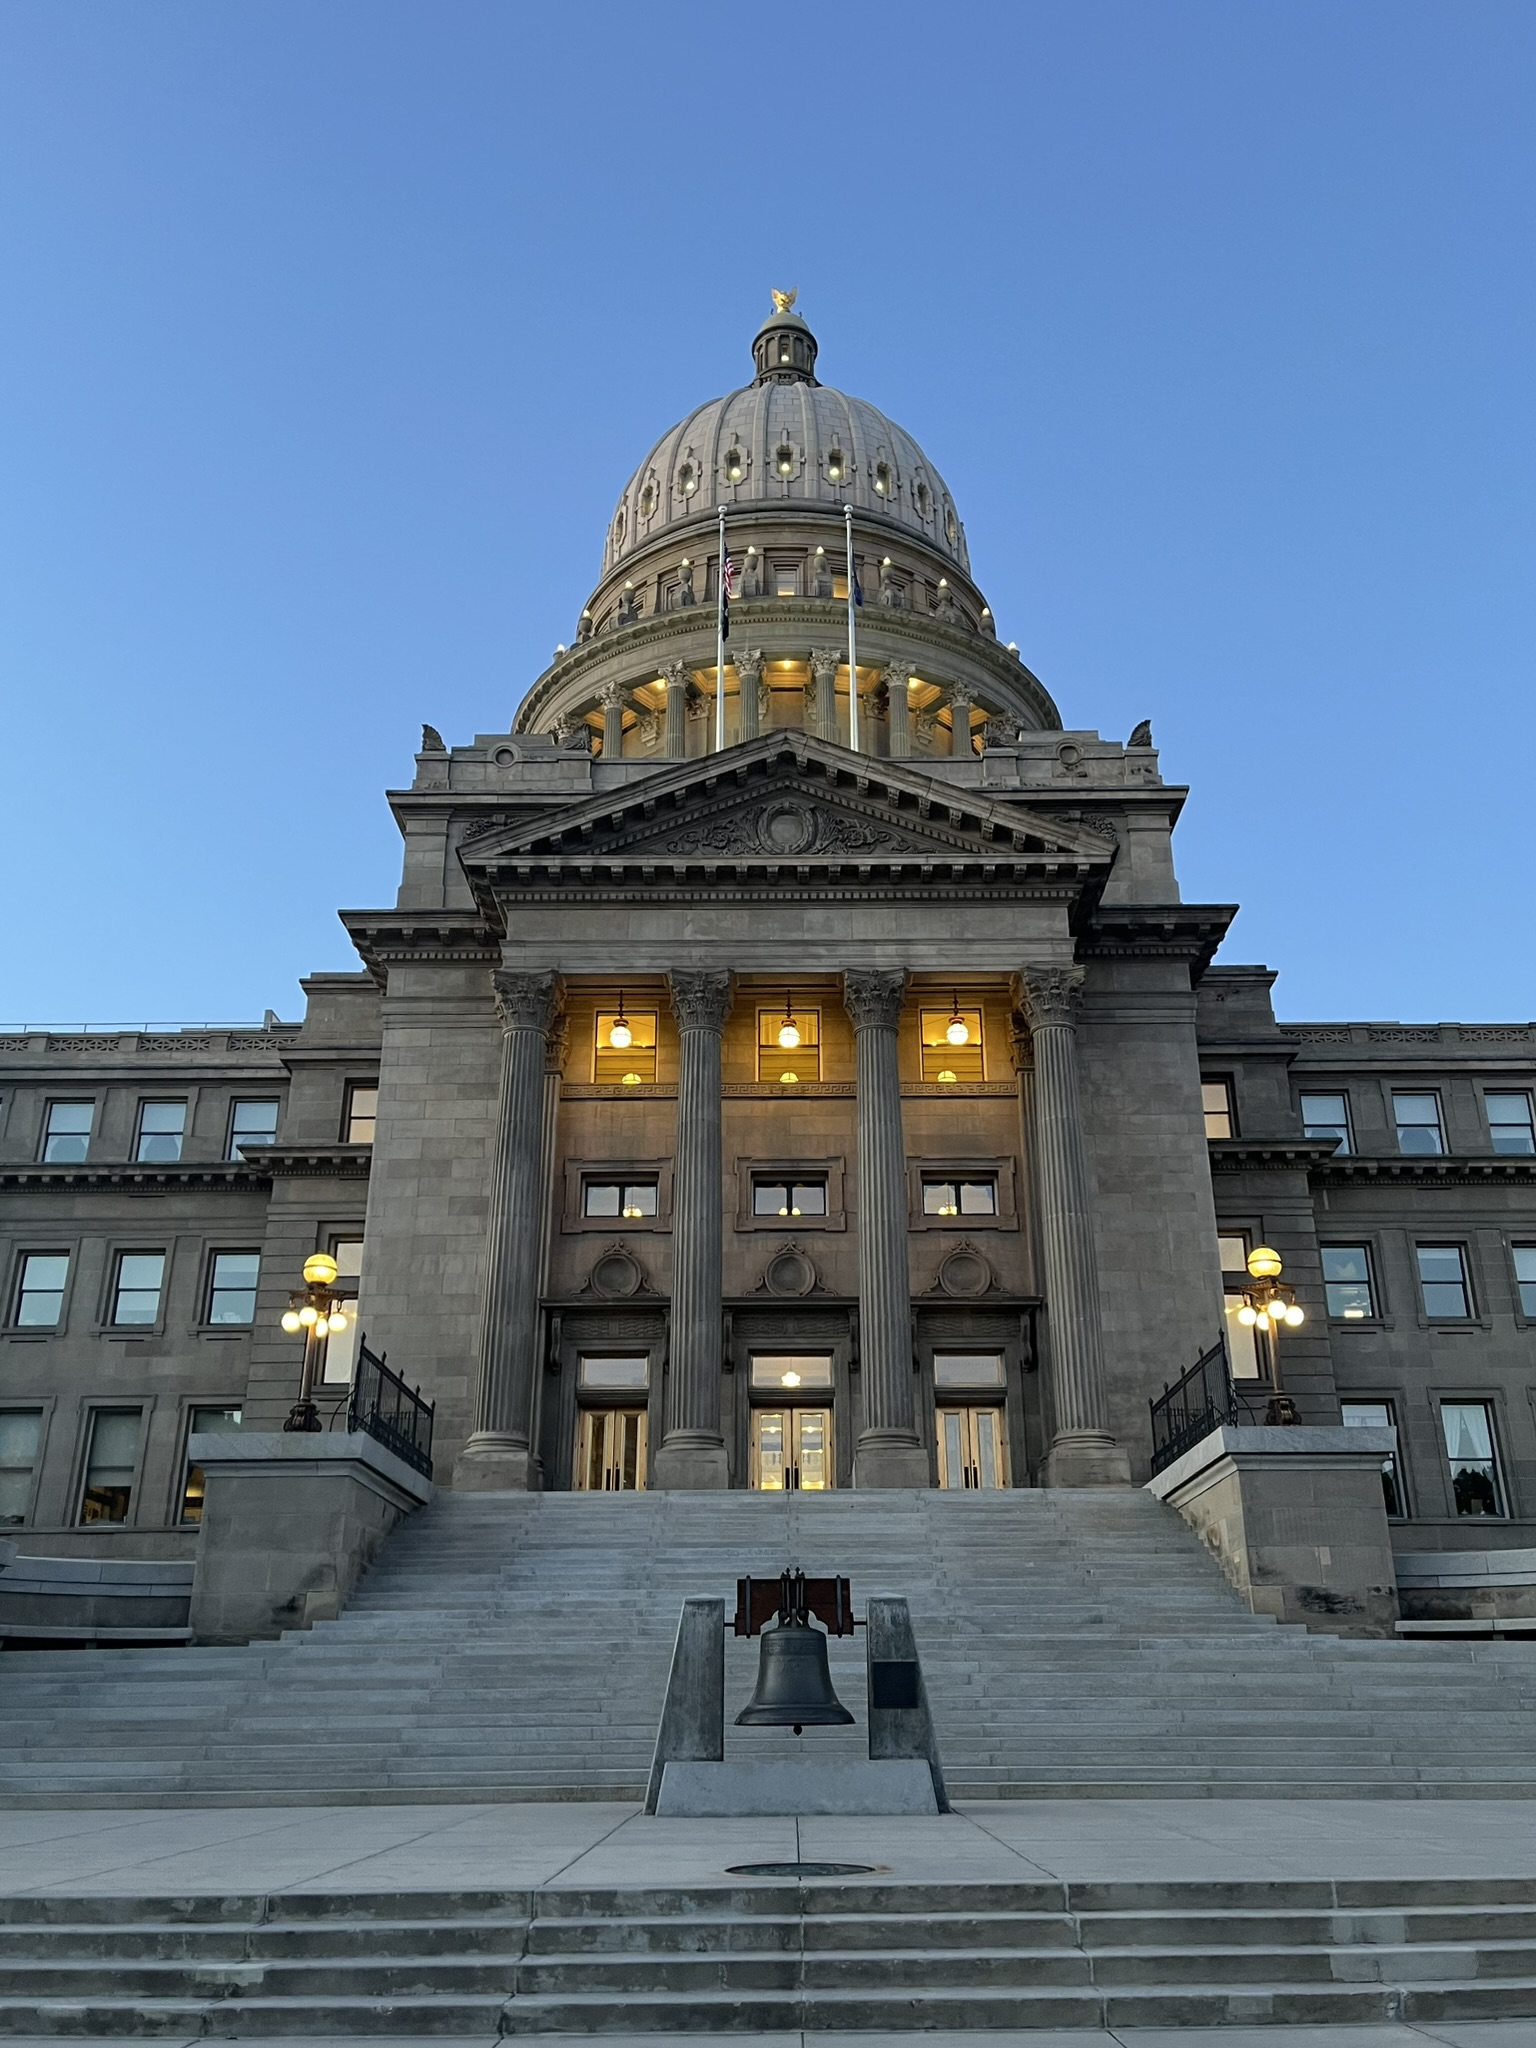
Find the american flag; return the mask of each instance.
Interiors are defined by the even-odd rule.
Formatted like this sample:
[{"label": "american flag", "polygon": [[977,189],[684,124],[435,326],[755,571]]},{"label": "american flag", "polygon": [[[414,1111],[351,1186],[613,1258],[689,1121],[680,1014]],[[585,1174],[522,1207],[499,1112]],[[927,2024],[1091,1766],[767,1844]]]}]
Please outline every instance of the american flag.
[{"label": "american flag", "polygon": [[719,631],[721,640],[729,638],[729,603],[734,594],[735,567],[733,559],[727,547],[723,555],[720,579]]}]

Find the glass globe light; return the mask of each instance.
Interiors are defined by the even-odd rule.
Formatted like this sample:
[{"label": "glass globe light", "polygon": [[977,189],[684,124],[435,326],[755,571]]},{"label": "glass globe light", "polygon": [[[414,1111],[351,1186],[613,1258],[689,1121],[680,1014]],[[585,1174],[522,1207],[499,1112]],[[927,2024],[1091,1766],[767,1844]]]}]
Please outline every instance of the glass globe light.
[{"label": "glass globe light", "polygon": [[801,1375],[792,1370],[784,1373],[781,1377],[781,1385],[792,1388],[797,1387],[802,1383]]},{"label": "glass globe light", "polygon": [[1237,1313],[1237,1321],[1245,1327],[1253,1327],[1258,1320],[1258,1312],[1251,1306],[1245,1304]]},{"label": "glass globe light", "polygon": [[306,1259],[303,1268],[303,1278],[307,1284],[325,1287],[330,1286],[337,1279],[338,1269],[336,1260],[327,1253],[315,1253]]},{"label": "glass globe light", "polygon": [[281,1327],[289,1334],[296,1334],[302,1326],[299,1314],[291,1309],[284,1313],[281,1319]]},{"label": "glass globe light", "polygon": [[779,1078],[781,1085],[797,1085],[799,1081],[798,1073],[791,1071],[783,1071]]},{"label": "glass globe light", "polygon": [[618,1011],[610,1027],[608,1038],[610,1046],[619,1049],[626,1049],[634,1043],[632,1029],[624,1013],[624,997],[621,989],[619,997]]},{"label": "glass globe light", "polygon": [[1299,1327],[1305,1319],[1304,1312],[1299,1306],[1293,1304],[1285,1310],[1284,1319],[1288,1326],[1294,1328]]},{"label": "glass globe light", "polygon": [[791,1050],[799,1046],[801,1039],[801,1033],[791,1017],[787,1017],[777,1033],[777,1043],[782,1049]]},{"label": "glass globe light", "polygon": [[1255,1279],[1272,1280],[1280,1275],[1283,1265],[1280,1255],[1270,1247],[1262,1245],[1251,1250],[1246,1261],[1249,1274]]},{"label": "glass globe light", "polygon": [[306,1328],[313,1326],[318,1320],[318,1311],[311,1305],[307,1303],[298,1312],[299,1323]]},{"label": "glass globe light", "polygon": [[965,1044],[969,1041],[970,1033],[968,1025],[962,1017],[955,1015],[946,1027],[945,1037],[948,1043],[957,1046]]},{"label": "glass globe light", "polygon": [[347,1324],[345,1315],[339,1312],[331,1314],[327,1321],[327,1329],[330,1334],[339,1334],[345,1331]]}]

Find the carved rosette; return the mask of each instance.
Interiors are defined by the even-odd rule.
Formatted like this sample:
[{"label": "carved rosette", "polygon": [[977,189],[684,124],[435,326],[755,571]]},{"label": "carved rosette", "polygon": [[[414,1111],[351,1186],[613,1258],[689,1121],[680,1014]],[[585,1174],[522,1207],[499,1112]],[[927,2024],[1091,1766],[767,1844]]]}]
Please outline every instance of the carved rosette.
[{"label": "carved rosette", "polygon": [[895,1029],[899,1023],[904,1005],[907,977],[904,970],[880,971],[857,970],[844,973],[844,1004],[856,1031],[868,1029]]},{"label": "carved rosette", "polygon": [[494,997],[503,1031],[530,1030],[548,1033],[563,1006],[563,986],[559,976],[553,973],[532,973],[497,970],[491,976]]},{"label": "carved rosette", "polygon": [[680,1031],[706,1031],[721,1034],[731,1003],[732,981],[729,973],[708,971],[674,971],[668,976],[671,1006]]},{"label": "carved rosette", "polygon": [[1080,966],[1033,965],[1022,968],[1014,978],[1014,995],[1019,1008],[1032,1031],[1052,1026],[1074,1029],[1085,973]]}]

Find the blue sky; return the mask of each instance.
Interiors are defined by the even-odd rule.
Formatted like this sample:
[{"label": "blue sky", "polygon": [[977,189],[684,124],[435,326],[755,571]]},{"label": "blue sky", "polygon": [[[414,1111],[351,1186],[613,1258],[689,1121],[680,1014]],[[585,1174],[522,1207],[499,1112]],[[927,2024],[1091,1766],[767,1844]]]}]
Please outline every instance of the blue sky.
[{"label": "blue sky", "polygon": [[827,380],[871,398],[915,433],[951,483],[996,617],[1074,726],[1122,737],[1150,715],[1166,775],[1193,788],[1177,843],[1185,897],[1244,905],[1223,958],[1274,964],[1286,1017],[1536,1017],[1531,937],[1536,13],[1526,0],[1067,0],[762,10],[413,0],[0,0],[0,664],[5,746],[3,1019],[218,1020],[298,1013],[300,972],[355,965],[334,909],[392,902],[399,846],[381,791],[406,780],[423,718],[454,740],[502,729],[587,597],[617,489],[653,439],[695,401],[743,382],[770,285],[798,285]]}]

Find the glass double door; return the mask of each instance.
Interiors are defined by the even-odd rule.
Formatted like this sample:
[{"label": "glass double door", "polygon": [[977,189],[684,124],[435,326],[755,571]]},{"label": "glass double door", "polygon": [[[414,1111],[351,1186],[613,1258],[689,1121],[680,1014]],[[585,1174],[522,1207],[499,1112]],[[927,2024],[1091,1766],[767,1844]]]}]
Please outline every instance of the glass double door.
[{"label": "glass double door", "polygon": [[759,1490],[827,1490],[833,1486],[831,1411],[829,1407],[759,1407],[752,1410],[751,1459],[750,1485]]},{"label": "glass double door", "polygon": [[611,1408],[588,1408],[581,1411],[576,1468],[577,1490],[606,1491],[644,1490],[646,1483],[647,1414],[642,1407],[615,1407]]},{"label": "glass double door", "polygon": [[1009,1485],[1003,1410],[999,1405],[941,1407],[937,1412],[937,1431],[939,1487],[956,1490],[988,1490],[1005,1488]]}]

